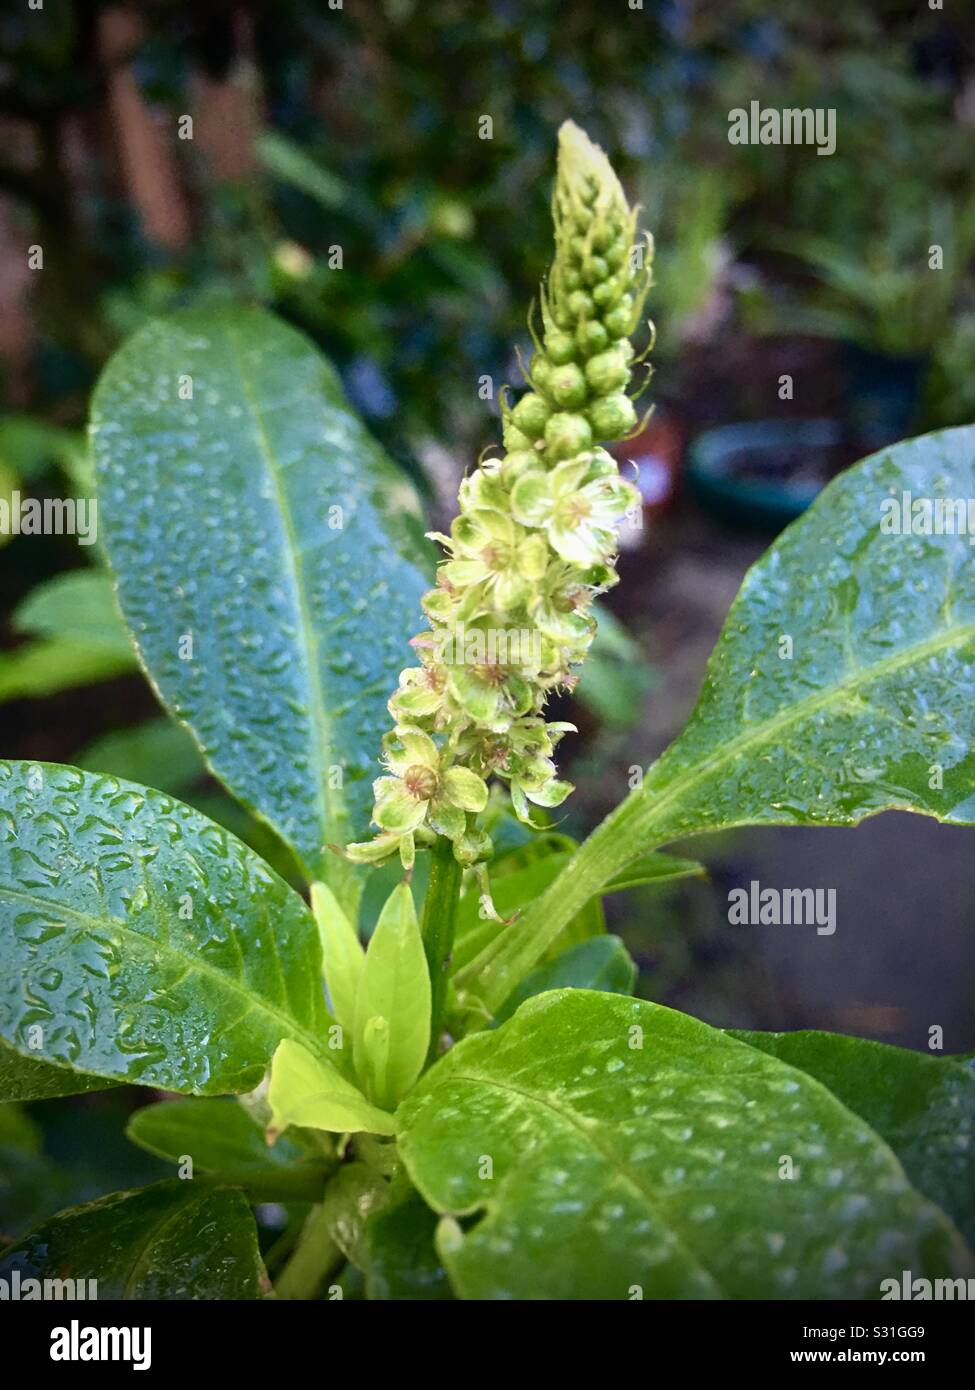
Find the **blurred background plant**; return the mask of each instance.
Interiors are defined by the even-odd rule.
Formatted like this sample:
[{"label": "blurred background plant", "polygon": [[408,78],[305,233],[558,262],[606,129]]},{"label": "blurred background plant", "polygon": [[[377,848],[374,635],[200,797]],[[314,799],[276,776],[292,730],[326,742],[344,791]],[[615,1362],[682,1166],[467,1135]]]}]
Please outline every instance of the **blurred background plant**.
[{"label": "blurred background plant", "polygon": [[[8,5],[0,23],[0,495],[88,496],[92,487],[82,429],[90,388],[111,350],[148,317],[181,304],[244,298],[269,305],[313,336],[339,368],[350,397],[395,459],[417,480],[438,523],[450,517],[460,475],[497,434],[497,387],[519,380],[515,347],[529,345],[524,313],[548,259],[554,131],[570,115],[604,144],[656,235],[654,418],[627,447],[645,503],[644,527],[631,534],[590,665],[565,711],[581,728],[564,746],[580,791],[568,804],[567,829],[579,836],[625,793],[634,765],[645,765],[684,723],[718,627],[745,569],[779,526],[843,465],[898,436],[975,419],[975,191],[975,15],[892,0],[823,9],[800,0],[646,0],[638,7],[587,0],[382,0],[333,8],[326,0],[147,0],[134,4],[50,1],[40,10]],[[285,853],[219,793],[188,737],[163,718],[122,631],[97,547],[80,548],[71,536],[0,537],[0,753],[78,763],[157,785],[195,802],[289,868]],[[928,1005],[922,981],[896,957],[882,968],[847,960],[830,984],[812,987],[821,953],[789,959],[728,934],[721,889],[747,870],[796,883],[817,861],[800,832],[769,832],[752,843],[722,842],[710,883],[675,884],[669,899],[608,906],[642,965],[641,990],[741,1026],[830,1026],[911,1042]],[[837,150],[728,143],[728,113],[755,100],[765,107],[835,108]],[[855,832],[882,859],[905,863],[896,816]],[[968,894],[947,874],[943,913],[952,943],[967,940]],[[975,988],[966,965],[947,1012],[970,1029]],[[960,842],[933,826],[930,854],[955,866]],[[853,893],[872,860],[849,865]]]}]

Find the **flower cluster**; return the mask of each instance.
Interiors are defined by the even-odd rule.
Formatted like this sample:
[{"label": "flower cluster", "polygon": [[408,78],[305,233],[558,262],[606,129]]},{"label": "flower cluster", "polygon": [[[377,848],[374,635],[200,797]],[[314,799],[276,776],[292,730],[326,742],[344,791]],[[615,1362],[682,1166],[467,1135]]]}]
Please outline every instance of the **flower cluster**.
[{"label": "flower cluster", "polygon": [[435,586],[423,599],[429,628],[411,641],[420,663],[404,670],[388,706],[396,727],[383,743],[387,775],[374,783],[376,838],[345,851],[358,862],[375,862],[398,851],[409,868],[417,844],[447,835],[460,862],[473,865],[490,855],[490,841],[478,824],[492,776],[507,782],[516,815],[531,824],[531,804],[554,808],[572,789],[558,778],[552,753],[570,724],[545,722],[543,712],[550,691],[572,687],[596,628],[589,610],[594,596],[615,583],[616,525],[640,499],[599,441],[619,440],[636,429],[636,411],[627,389],[635,362],[629,337],[637,328],[651,277],[652,240],[634,246],[637,220],[604,153],[570,121],[560,131],[558,173],[553,199],[556,249],[551,272],[541,295],[542,335],[526,373],[530,388],[513,407],[502,394],[504,456],[487,460],[460,485],[460,512],[447,535],[431,533],[446,551]]}]

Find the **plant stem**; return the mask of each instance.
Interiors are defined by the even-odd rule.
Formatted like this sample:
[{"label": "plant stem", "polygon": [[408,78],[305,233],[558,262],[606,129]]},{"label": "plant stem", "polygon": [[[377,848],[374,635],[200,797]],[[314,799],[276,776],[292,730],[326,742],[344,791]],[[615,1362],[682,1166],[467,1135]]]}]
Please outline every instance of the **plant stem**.
[{"label": "plant stem", "polygon": [[590,835],[558,876],[519,920],[503,930],[479,956],[455,977],[454,983],[460,995],[467,991],[484,1009],[487,1017],[493,1015],[524,976],[531,970],[569,921],[621,868],[650,846],[639,814],[645,809],[642,800],[632,793]]},{"label": "plant stem", "polygon": [[274,1287],[276,1298],[290,1300],[306,1300],[314,1298],[324,1282],[343,1262],[344,1256],[332,1238],[325,1221],[325,1208],[321,1204],[313,1207],[306,1221],[293,1254],[283,1269]]},{"label": "plant stem", "polygon": [[455,859],[451,841],[439,835],[431,853],[431,867],[423,914],[421,932],[431,981],[431,1039],[428,1061],[436,1057],[443,1021],[449,963],[453,946],[463,867]]}]

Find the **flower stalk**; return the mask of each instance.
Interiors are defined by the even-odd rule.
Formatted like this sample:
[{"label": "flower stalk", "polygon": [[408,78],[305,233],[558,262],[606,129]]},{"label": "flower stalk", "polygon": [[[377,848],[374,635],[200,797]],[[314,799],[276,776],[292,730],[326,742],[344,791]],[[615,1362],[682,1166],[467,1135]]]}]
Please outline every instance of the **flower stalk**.
[{"label": "flower stalk", "polygon": [[525,371],[529,388],[514,404],[501,392],[504,454],[484,461],[460,485],[458,514],[448,534],[430,533],[445,548],[435,587],[422,600],[429,627],[411,640],[420,663],[404,670],[388,706],[395,726],[382,745],[386,774],[374,783],[376,838],[345,850],[356,862],[378,862],[397,852],[410,869],[417,847],[445,836],[459,865],[481,865],[491,856],[491,840],[479,823],[492,777],[506,783],[517,818],[532,826],[532,807],[560,806],[573,787],[558,777],[554,756],[557,743],[573,724],[545,721],[544,709],[552,691],[572,689],[597,627],[590,611],[594,597],[616,583],[617,526],[640,499],[602,444],[625,438],[638,427],[629,387],[636,363],[631,343],[651,282],[652,238],[636,243],[637,220],[604,153],[571,121],[560,129],[557,179],[553,196],[555,256],[540,298],[541,337],[529,323],[535,350]]}]

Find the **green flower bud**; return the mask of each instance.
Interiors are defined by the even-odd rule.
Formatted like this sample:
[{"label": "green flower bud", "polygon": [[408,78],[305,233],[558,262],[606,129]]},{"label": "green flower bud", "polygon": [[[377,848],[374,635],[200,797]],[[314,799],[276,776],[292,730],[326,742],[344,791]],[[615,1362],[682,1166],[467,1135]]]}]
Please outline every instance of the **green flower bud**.
[{"label": "green flower bud", "polygon": [[551,416],[545,427],[545,442],[548,455],[553,462],[569,459],[589,448],[592,442],[593,435],[590,423],[584,416],[565,412],[557,412]]},{"label": "green flower bud", "polygon": [[548,383],[548,393],[559,407],[571,409],[585,404],[588,395],[585,377],[580,367],[572,363],[551,370]]},{"label": "green flower bud", "polygon": [[592,300],[596,308],[603,311],[619,299],[619,287],[616,280],[605,280],[600,283],[596,284],[592,290]]},{"label": "green flower bud", "polygon": [[627,384],[630,375],[628,364],[619,349],[612,349],[590,358],[585,367],[585,379],[598,396],[606,396],[618,392]]},{"label": "green flower bud", "polygon": [[545,342],[545,354],[551,363],[556,366],[563,365],[572,361],[577,353],[573,335],[556,331],[547,336]]},{"label": "green flower bud", "polygon": [[594,310],[593,300],[583,291],[579,290],[570,294],[567,301],[567,308],[573,320],[593,318]]},{"label": "green flower bud", "polygon": [[610,335],[603,323],[598,320],[590,320],[579,325],[576,335],[576,340],[581,351],[587,356],[598,353],[607,348],[610,342]]},{"label": "green flower bud", "polygon": [[549,406],[541,396],[533,392],[529,392],[518,401],[510,415],[515,426],[529,441],[542,437],[551,412]]},{"label": "green flower bud", "polygon": [[[586,283],[591,286],[597,286],[608,277],[608,264],[601,256],[593,256],[584,263],[583,270],[583,277]],[[594,291],[594,302],[599,303]]]},{"label": "green flower bud", "polygon": [[505,486],[509,489],[520,476],[530,470],[539,470],[541,466],[541,461],[537,452],[529,449],[516,451],[509,453],[502,462],[501,471],[501,476]]},{"label": "green flower bud", "polygon": [[622,268],[629,253],[629,246],[625,238],[621,238],[608,246],[603,253],[608,267],[614,272]]},{"label": "green flower bud", "polygon": [[503,437],[505,448],[513,452],[531,449],[532,440],[514,425],[509,418],[503,427]]},{"label": "green flower bud", "polygon": [[536,391],[548,394],[548,386],[553,368],[549,360],[541,354],[536,354],[532,359],[529,373],[532,384]]},{"label": "green flower bud", "polygon": [[633,308],[632,296],[624,295],[615,306],[607,310],[603,317],[603,322],[608,332],[612,338],[624,338],[629,334]]},{"label": "green flower bud", "polygon": [[593,232],[592,241],[593,248],[597,253],[605,255],[608,249],[614,242],[615,233],[613,228],[607,220],[597,225]]},{"label": "green flower bud", "polygon": [[625,394],[617,393],[594,401],[587,410],[587,417],[592,427],[593,434],[599,439],[620,439],[636,425],[636,412],[632,402]]}]

